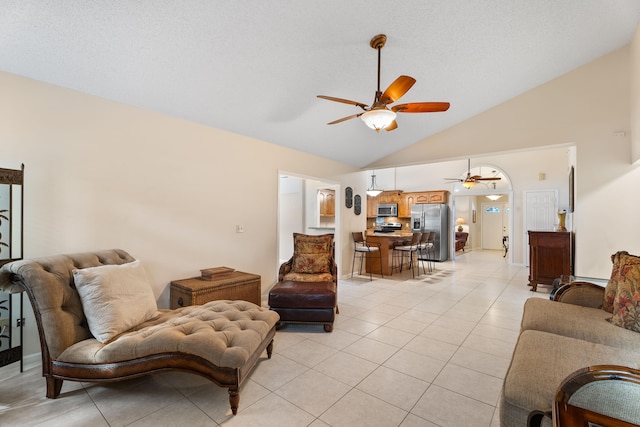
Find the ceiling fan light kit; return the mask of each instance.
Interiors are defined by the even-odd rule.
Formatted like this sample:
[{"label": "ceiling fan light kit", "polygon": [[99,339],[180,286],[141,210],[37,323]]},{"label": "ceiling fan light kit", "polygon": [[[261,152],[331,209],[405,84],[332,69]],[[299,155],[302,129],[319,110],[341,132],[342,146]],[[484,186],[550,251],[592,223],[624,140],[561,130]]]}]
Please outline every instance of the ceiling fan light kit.
[{"label": "ceiling fan light kit", "polygon": [[361,108],[363,112],[338,119],[328,123],[330,125],[340,123],[358,117],[362,119],[368,127],[378,132],[382,129],[389,131],[397,129],[396,113],[423,113],[447,111],[450,105],[448,102],[423,102],[409,103],[393,106],[391,109],[387,107],[402,97],[416,82],[414,78],[402,75],[392,82],[383,93],[380,88],[381,49],[385,45],[387,38],[383,33],[373,37],[370,42],[370,46],[378,52],[377,87],[373,104],[369,106],[359,102],[328,96],[320,95],[316,97],[323,99],[353,105]]},{"label": "ceiling fan light kit", "polygon": [[361,115],[361,118],[369,128],[373,129],[377,132],[388,127],[396,118],[396,113],[390,110],[384,109],[377,109],[375,110],[371,110],[366,112]]}]

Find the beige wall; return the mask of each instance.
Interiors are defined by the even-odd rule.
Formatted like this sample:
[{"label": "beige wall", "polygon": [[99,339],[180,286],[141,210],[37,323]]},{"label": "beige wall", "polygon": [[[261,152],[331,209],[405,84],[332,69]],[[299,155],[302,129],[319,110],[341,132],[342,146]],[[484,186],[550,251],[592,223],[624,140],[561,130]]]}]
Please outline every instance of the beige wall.
[{"label": "beige wall", "polygon": [[[622,48],[472,118],[454,127],[376,162],[372,167],[432,162],[461,156],[523,150],[541,147],[576,144],[576,209],[573,220],[576,237],[576,273],[589,276],[609,277],[611,269],[610,255],[619,249],[640,254],[640,221],[636,221],[640,202],[632,194],[640,179],[640,169],[631,165],[630,122],[630,52],[637,49],[637,36],[634,45]],[[517,209],[518,196],[516,192],[514,201]],[[624,136],[615,136],[620,131],[624,132]],[[504,170],[509,172],[509,165],[504,165]]]},{"label": "beige wall", "polygon": [[[167,307],[170,280],[196,276],[203,267],[226,266],[262,275],[263,291],[274,283],[277,270],[277,193],[279,169],[336,181],[353,167],[271,144],[8,74],[0,72],[0,167],[18,168],[25,163],[25,258],[108,248],[123,248],[144,262],[160,306]],[[27,329],[27,354],[39,351],[34,329]],[[244,234],[235,233],[235,224],[244,225]]]},{"label": "beige wall", "polygon": [[631,85],[631,104],[631,126],[630,126],[632,146],[632,161],[637,162],[640,158],[640,25],[636,30],[630,49],[631,51],[631,63],[630,67]]}]

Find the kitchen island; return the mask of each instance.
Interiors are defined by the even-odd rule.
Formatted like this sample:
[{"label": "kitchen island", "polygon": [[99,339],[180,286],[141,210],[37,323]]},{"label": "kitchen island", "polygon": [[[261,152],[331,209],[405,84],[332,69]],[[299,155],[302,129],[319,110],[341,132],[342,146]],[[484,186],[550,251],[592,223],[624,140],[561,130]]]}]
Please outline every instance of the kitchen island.
[{"label": "kitchen island", "polygon": [[[390,233],[383,233],[375,232],[372,230],[367,230],[366,237],[367,242],[376,246],[380,243],[382,270],[383,275],[390,276],[392,275],[392,257],[393,247],[406,241],[410,241],[412,236],[412,232],[404,232],[398,231]],[[380,272],[380,260],[376,257],[371,257],[371,265],[368,259],[366,263],[366,272],[369,273],[369,268],[375,274]],[[409,257],[405,257],[405,266],[408,266],[409,261]]]}]

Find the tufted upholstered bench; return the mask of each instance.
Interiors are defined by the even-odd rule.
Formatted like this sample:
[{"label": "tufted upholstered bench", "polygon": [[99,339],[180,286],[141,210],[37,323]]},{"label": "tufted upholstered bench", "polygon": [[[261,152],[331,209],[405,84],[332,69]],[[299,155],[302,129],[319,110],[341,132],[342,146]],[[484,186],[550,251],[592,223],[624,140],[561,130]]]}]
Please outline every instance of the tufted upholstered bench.
[{"label": "tufted upholstered bench", "polygon": [[169,370],[179,370],[198,374],[229,390],[229,400],[233,414],[237,413],[240,386],[249,374],[264,351],[271,357],[275,327],[279,319],[278,314],[246,301],[213,301],[201,306],[191,306],[173,310],[157,310],[150,319],[104,342],[93,337],[89,329],[79,294],[74,283],[73,270],[106,265],[121,265],[135,261],[127,252],[120,250],[106,250],[97,252],[55,256],[7,263],[0,270],[0,288],[5,290],[22,289],[27,293],[32,305],[40,336],[43,375],[46,379],[47,397],[54,398],[60,394],[63,380],[104,382],[117,381]]}]

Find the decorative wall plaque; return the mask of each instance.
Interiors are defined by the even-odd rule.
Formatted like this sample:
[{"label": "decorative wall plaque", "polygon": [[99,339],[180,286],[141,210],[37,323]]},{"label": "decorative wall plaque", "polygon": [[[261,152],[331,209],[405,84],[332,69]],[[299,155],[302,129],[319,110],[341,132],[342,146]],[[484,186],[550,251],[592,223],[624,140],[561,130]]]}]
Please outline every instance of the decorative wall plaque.
[{"label": "decorative wall plaque", "polygon": [[354,198],[354,212],[356,215],[360,215],[361,211],[361,197],[360,195],[356,195]]},{"label": "decorative wall plaque", "polygon": [[346,187],[345,192],[345,204],[346,208],[351,208],[353,204],[353,191],[351,187]]}]

